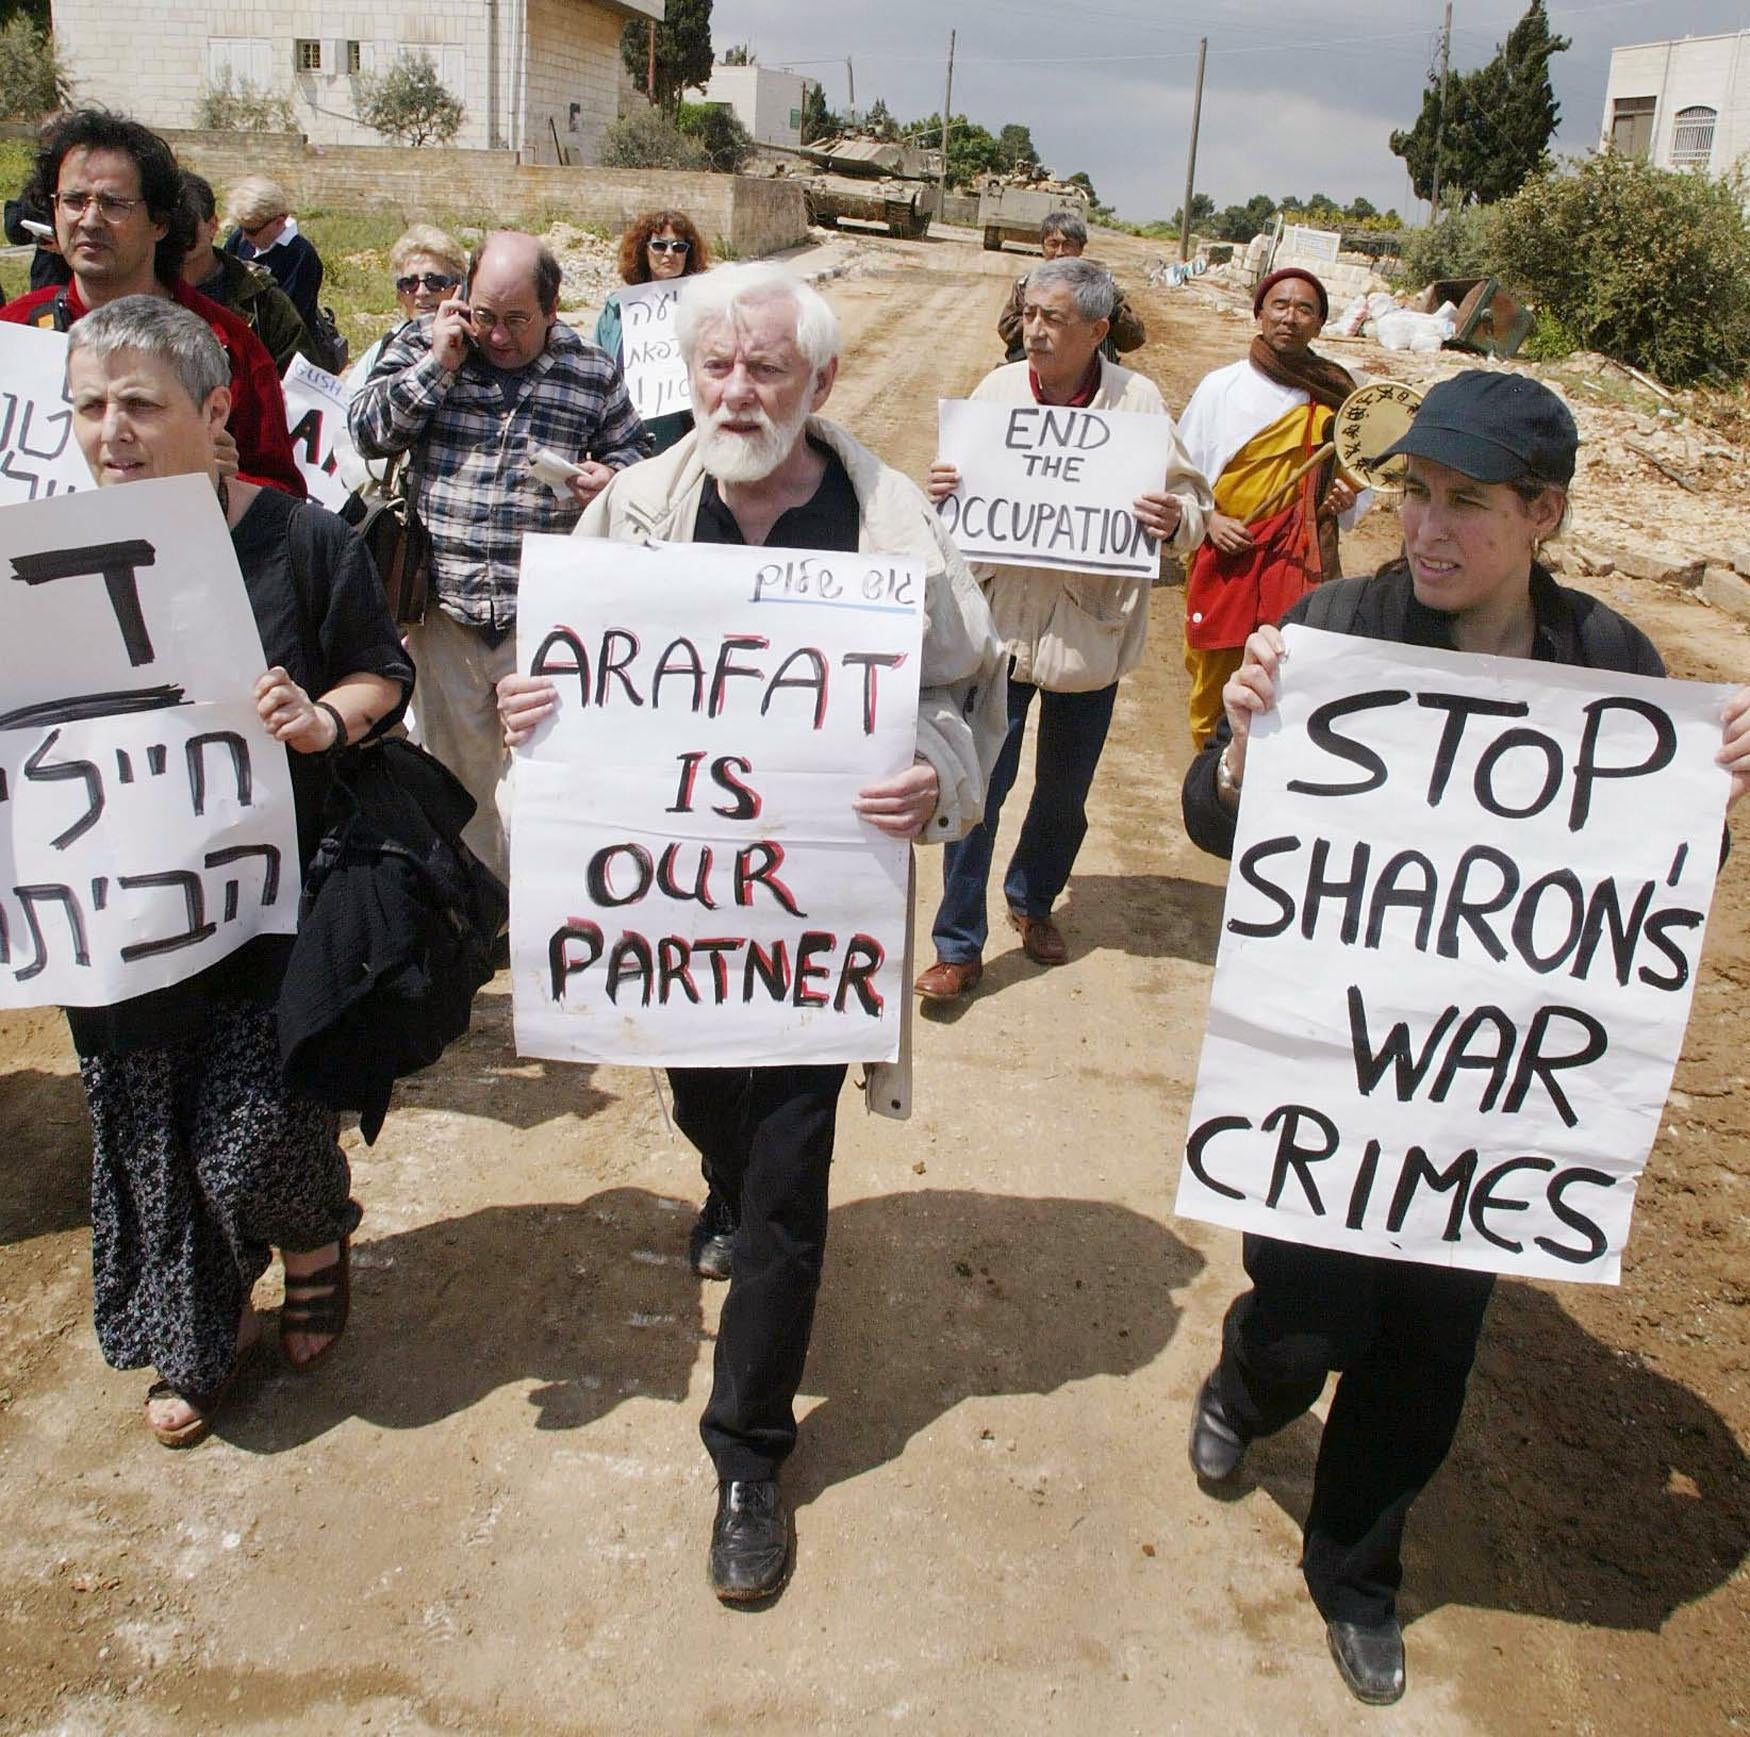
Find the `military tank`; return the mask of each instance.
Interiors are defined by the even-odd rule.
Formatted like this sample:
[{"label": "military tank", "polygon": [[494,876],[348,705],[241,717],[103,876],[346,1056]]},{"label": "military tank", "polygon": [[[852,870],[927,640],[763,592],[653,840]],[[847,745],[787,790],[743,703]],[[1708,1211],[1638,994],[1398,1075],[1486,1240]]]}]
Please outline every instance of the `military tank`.
[{"label": "military tank", "polygon": [[1055,180],[1038,165],[1023,164],[1007,175],[987,174],[977,181],[978,206],[977,222],[985,251],[1000,251],[1007,242],[1038,247],[1040,226],[1047,215],[1055,211],[1069,211],[1086,220],[1091,206],[1086,191],[1077,184]]},{"label": "military tank", "polygon": [[938,209],[939,193],[932,176],[940,176],[940,153],[925,151],[909,143],[868,136],[850,135],[802,147],[799,153],[813,168],[801,175],[810,223],[833,229],[843,220],[881,225],[895,238],[922,239]]}]

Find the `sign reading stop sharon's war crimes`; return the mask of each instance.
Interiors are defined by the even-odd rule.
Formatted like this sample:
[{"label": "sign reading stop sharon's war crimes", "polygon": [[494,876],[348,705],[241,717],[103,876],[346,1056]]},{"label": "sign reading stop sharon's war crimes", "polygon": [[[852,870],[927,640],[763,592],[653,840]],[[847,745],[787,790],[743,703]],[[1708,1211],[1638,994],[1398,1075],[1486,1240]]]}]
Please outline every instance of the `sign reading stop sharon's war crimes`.
[{"label": "sign reading stop sharon's war crimes", "polygon": [[1717,764],[1725,688],[1409,648],[1290,627],[1277,707],[1250,743],[1209,1016],[1176,1205],[1178,1213],[1305,1245],[1525,1276],[1616,1283],[1636,1192],[1681,1048],[1718,863],[1729,777]]},{"label": "sign reading stop sharon's war crimes", "polygon": [[208,478],[176,477],[0,508],[0,1007],[109,1004],[192,977],[257,934],[294,932],[301,886],[287,752],[262,727],[250,693],[266,662],[228,531]]},{"label": "sign reading stop sharon's war crimes", "polygon": [[1159,571],[1159,542],[1134,519],[1133,506],[1140,495],[1162,489],[1173,448],[1173,428],[1167,416],[1043,405],[940,400],[939,458],[959,469],[960,485],[937,509],[952,539],[969,560],[1115,576],[1153,577]]},{"label": "sign reading stop sharon's war crimes", "polygon": [[642,421],[691,409],[690,385],[677,334],[675,315],[681,284],[672,280],[624,287],[617,292],[622,324],[621,353],[622,368],[632,402]]},{"label": "sign reading stop sharon's war crimes", "polygon": [[73,413],[66,387],[67,337],[62,333],[0,323],[0,507],[93,488],[93,479],[73,435]]},{"label": "sign reading stop sharon's war crimes", "polygon": [[342,381],[298,355],[293,358],[282,382],[292,449],[312,500],[335,512],[343,506],[350,491],[342,479],[340,455],[353,451],[347,418],[349,396]]},{"label": "sign reading stop sharon's war crimes", "polygon": [[517,611],[517,668],[556,683],[558,710],[516,755],[512,825],[512,961],[518,1052],[548,1058],[697,1065],[889,1060],[897,1054],[904,996],[909,845],[882,834],[852,811],[858,789],[911,766],[915,750],[924,580],[919,562],[900,556],[527,537]]}]

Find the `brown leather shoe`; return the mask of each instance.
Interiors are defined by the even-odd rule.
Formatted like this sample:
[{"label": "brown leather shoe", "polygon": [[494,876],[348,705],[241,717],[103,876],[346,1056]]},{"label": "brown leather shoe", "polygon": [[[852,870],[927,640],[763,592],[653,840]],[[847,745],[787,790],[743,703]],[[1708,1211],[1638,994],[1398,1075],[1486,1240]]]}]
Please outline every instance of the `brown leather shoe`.
[{"label": "brown leather shoe", "polygon": [[1056,966],[1068,961],[1067,945],[1060,931],[1050,918],[1033,918],[1011,909],[1008,914],[1011,924],[1020,933],[1022,949],[1028,958],[1041,966]]},{"label": "brown leather shoe", "polygon": [[915,991],[924,1000],[934,1002],[951,1002],[968,994],[982,978],[982,960],[975,958],[968,961],[948,961],[939,959],[916,978]]}]

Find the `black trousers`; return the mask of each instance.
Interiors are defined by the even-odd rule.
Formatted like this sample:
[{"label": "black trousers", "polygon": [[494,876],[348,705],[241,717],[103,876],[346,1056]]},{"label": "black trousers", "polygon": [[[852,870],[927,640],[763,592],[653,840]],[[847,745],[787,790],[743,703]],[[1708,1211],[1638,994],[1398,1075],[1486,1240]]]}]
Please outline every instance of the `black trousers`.
[{"label": "black trousers", "polygon": [[1235,1300],[1225,1319],[1217,1394],[1232,1423],[1247,1439],[1275,1432],[1311,1408],[1331,1370],[1341,1370],[1321,1442],[1304,1540],[1303,1573],[1314,1601],[1326,1619],[1377,1625],[1392,1617],[1402,1576],[1401,1545],[1409,1508],[1445,1459],[1456,1432],[1494,1275],[1323,1250],[1247,1234],[1243,1261],[1254,1288]]},{"label": "black trousers", "polygon": [[737,1219],[731,1279],[720,1317],[712,1391],[700,1432],[721,1480],[771,1479],[795,1445],[797,1430],[793,1407],[805,1366],[827,1235],[829,1174],[835,1135],[836,1104],[848,1068],[837,1064],[718,1069],[670,1068],[677,1124],[700,1151],[706,1182],[725,1199]]}]

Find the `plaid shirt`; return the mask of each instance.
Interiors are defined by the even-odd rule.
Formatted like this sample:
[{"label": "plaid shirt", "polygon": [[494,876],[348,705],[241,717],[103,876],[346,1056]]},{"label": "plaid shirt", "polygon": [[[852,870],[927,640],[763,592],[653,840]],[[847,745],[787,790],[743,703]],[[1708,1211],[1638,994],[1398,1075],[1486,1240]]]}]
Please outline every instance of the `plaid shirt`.
[{"label": "plaid shirt", "polygon": [[569,533],[584,511],[570,498],[560,499],[529,470],[527,460],[540,447],[577,462],[587,457],[620,469],[648,455],[650,442],[633,408],[617,363],[561,322],[554,325],[542,354],[522,373],[514,403],[507,407],[500,371],[472,353],[452,375],[430,353],[431,316],[411,322],[387,341],[369,380],[352,400],[348,423],[360,453],[380,458],[412,450],[415,505],[431,537],[433,594],[445,612],[466,625],[503,632],[514,624],[523,535],[527,532]]}]

